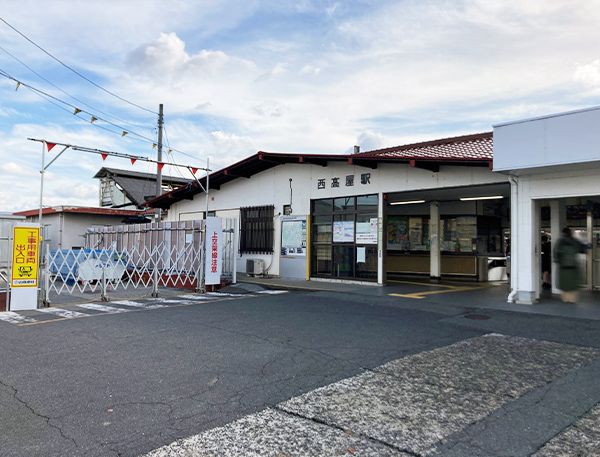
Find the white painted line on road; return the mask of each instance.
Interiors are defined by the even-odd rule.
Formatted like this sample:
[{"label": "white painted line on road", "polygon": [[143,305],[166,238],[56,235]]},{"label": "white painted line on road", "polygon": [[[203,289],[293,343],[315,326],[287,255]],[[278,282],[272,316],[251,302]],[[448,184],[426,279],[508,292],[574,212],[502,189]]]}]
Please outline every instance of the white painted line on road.
[{"label": "white painted line on road", "polygon": [[81,313],[76,311],[74,311],[61,308],[41,308],[36,311],[44,313],[53,314],[63,318],[69,318],[85,316],[90,314]]},{"label": "white painted line on road", "polygon": [[128,300],[121,300],[119,301],[113,301],[110,303],[114,304],[132,307],[137,308],[153,309],[158,308],[163,308],[166,306],[164,305],[148,303],[142,303],[134,301]]},{"label": "white painted line on road", "polygon": [[198,301],[204,300],[208,300],[214,298],[203,295],[193,295],[189,294],[191,295],[182,295],[177,297],[180,298],[196,300],[200,300]]},{"label": "white painted line on road", "polygon": [[258,291],[255,293],[262,294],[281,294],[288,293],[288,291],[286,290],[261,290],[263,291]]},{"label": "white painted line on road", "polygon": [[148,300],[152,300],[153,302],[171,304],[179,304],[182,302],[179,300],[170,299],[162,298],[153,298]]},{"label": "white painted line on road", "polygon": [[129,311],[127,309],[117,308],[103,305],[95,304],[79,304],[81,305],[76,305],[79,307],[92,310],[104,312],[109,313],[116,313]]},{"label": "white painted line on road", "polygon": [[18,324],[31,322],[35,322],[35,320],[21,315],[15,312],[8,311],[6,312],[0,312],[0,320],[10,323],[14,324]]}]

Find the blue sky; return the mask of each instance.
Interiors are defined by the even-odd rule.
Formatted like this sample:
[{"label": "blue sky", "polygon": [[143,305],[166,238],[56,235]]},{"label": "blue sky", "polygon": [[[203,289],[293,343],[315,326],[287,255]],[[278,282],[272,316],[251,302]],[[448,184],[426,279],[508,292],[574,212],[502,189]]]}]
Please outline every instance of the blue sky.
[{"label": "blue sky", "polygon": [[[466,0],[338,1],[182,0],[169,2],[149,0],[60,1],[25,0],[3,3],[0,17],[56,58],[105,89],[152,112],[142,110],[113,97],[62,66],[0,21],[0,71],[52,96],[54,104],[9,79],[0,75],[0,211],[16,211],[38,207],[41,146],[26,139],[30,137],[111,151],[154,157],[158,104],[164,103],[167,145],[172,148],[171,161],[205,167],[207,157],[215,170],[260,151],[348,154],[356,143],[366,150],[491,130],[495,123],[600,105],[600,2],[596,0]],[[44,205],[98,205],[98,181],[91,178],[102,166],[154,172],[148,164],[85,154],[68,150],[49,169],[45,179]],[[73,114],[72,105],[117,125],[100,120],[91,125],[88,113]],[[133,132],[121,138],[122,129]]]}]

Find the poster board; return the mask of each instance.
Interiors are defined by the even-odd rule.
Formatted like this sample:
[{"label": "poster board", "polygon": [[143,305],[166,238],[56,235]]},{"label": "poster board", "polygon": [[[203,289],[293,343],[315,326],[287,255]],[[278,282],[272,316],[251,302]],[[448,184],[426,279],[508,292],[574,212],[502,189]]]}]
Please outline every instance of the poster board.
[{"label": "poster board", "polygon": [[366,222],[357,222],[356,227],[356,244],[377,244],[378,236],[378,218],[370,218],[370,220]]},{"label": "poster board", "polygon": [[388,250],[409,250],[410,245],[408,237],[408,216],[399,216],[389,215],[387,223],[387,234]]},{"label": "poster board", "polygon": [[306,257],[307,237],[307,223],[306,216],[287,216],[282,218],[281,239],[281,256],[301,257]]}]

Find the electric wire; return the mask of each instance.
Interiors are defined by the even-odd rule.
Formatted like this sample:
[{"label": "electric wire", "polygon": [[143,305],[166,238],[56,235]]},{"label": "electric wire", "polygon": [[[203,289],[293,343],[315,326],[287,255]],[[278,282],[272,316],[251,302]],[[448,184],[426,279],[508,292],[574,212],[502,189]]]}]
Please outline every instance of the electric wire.
[{"label": "electric wire", "polygon": [[[126,129],[114,123],[87,111],[79,109],[74,105],[34,87],[17,79],[0,68],[0,75],[4,76],[16,82],[21,86],[25,87],[48,101],[53,100],[69,107],[74,110],[77,109],[81,112],[89,115],[95,119],[106,123],[118,128],[119,132],[108,129],[92,122],[91,122],[94,126],[122,136],[122,132],[125,131],[130,134],[138,137],[148,142],[156,143],[156,141],[129,129]],[[63,107],[60,108],[70,113],[70,111]],[[52,102],[56,106],[60,106],[56,103]]]},{"label": "electric wire", "polygon": [[[73,109],[76,109],[83,113],[87,114],[96,119],[104,122],[118,128],[120,131],[114,131],[95,123],[92,124],[98,128],[123,136],[121,132],[125,131],[134,136],[129,136],[130,139],[140,141],[150,142],[154,145],[158,144],[158,139],[151,139],[129,129],[124,128],[116,124],[85,110],[81,110],[74,105],[45,92],[19,80],[0,68],[0,75],[1,75],[19,84],[58,107],[71,114],[71,112],[57,103],[51,101],[51,99],[61,103]],[[167,147],[171,150],[175,151],[183,155],[193,159],[197,159],[197,157],[170,146]],[[165,142],[163,142],[163,147],[165,146]],[[134,137],[139,137],[139,139]]]},{"label": "electric wire", "polygon": [[37,76],[44,81],[64,94],[81,104],[87,106],[87,107],[108,117],[110,117],[121,123],[126,124],[132,126],[134,125],[102,111],[92,106],[70,94],[61,88],[50,81],[30,67],[25,63],[1,46],[0,45],[0,50],[1,50],[18,62]]},{"label": "electric wire", "polygon": [[124,98],[108,90],[86,77],[57,58],[44,49],[14,27],[1,17],[0,16],[0,21],[1,21],[14,31],[20,35],[29,42],[54,60],[86,81],[105,92],[122,101],[130,105],[153,114],[157,114],[156,112],[147,108],[143,107]]}]

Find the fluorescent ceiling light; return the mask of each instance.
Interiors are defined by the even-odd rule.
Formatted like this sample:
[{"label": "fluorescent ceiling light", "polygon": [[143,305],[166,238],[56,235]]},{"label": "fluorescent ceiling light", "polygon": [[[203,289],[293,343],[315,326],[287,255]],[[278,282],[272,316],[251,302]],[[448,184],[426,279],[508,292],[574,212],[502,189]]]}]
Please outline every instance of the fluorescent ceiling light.
[{"label": "fluorescent ceiling light", "polygon": [[487,200],[500,199],[505,198],[502,196],[484,196],[480,197],[468,197],[460,198],[461,201],[465,201],[482,200]]},{"label": "fluorescent ceiling light", "polygon": [[391,202],[390,205],[399,205],[410,204],[414,204],[425,203],[425,200],[416,200],[412,201],[405,201],[395,202]]}]

